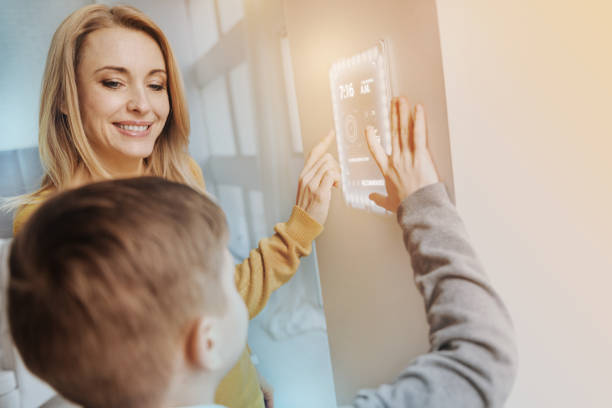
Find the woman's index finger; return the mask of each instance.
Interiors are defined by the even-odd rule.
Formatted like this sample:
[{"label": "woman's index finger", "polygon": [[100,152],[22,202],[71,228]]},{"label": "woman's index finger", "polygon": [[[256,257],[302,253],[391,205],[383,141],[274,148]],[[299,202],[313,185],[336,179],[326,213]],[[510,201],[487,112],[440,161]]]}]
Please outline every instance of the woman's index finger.
[{"label": "woman's index finger", "polygon": [[335,138],[335,133],[332,129],[322,140],[318,142],[312,150],[308,157],[304,166],[304,168],[310,167],[317,162],[319,158],[323,156],[327,151],[331,145]]}]

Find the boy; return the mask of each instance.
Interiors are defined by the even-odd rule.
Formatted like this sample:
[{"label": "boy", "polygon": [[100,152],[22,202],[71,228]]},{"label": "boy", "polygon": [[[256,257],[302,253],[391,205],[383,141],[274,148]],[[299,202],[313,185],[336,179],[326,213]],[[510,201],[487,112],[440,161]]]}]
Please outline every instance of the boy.
[{"label": "boy", "polygon": [[[218,381],[237,359],[246,337],[246,314],[231,279],[231,262],[226,249],[227,231],[221,211],[211,201],[188,188],[152,177],[99,183],[62,194],[41,207],[12,246],[9,309],[12,334],[27,366],[57,389],[63,395],[86,407],[160,407],[210,404]],[[482,271],[459,219],[437,175],[427,147],[424,111],[418,106],[411,121],[406,99],[393,100],[392,117],[393,154],[387,157],[371,129],[367,129],[367,143],[386,180],[388,196],[373,195],[371,199],[388,210],[397,211],[419,290],[423,293],[430,326],[431,352],[416,359],[393,384],[359,392],[353,407],[474,407],[503,405],[515,377],[516,355],[509,315]]]},{"label": "boy", "polygon": [[212,403],[217,385],[236,362],[245,346],[248,316],[245,305],[234,284],[234,265],[227,249],[228,231],[223,211],[209,199],[186,186],[156,178],[145,177],[93,184],[58,195],[40,208],[13,242],[10,259],[9,318],[13,339],[27,367],[68,399],[86,408],[130,407],[139,408],[187,406]]}]

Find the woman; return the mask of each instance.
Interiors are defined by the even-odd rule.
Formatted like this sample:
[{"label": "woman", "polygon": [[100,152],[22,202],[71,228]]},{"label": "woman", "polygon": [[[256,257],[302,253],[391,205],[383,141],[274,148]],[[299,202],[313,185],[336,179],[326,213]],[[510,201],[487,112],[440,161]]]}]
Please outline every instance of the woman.
[{"label": "woman", "polygon": [[[184,183],[203,193],[205,186],[201,170],[188,155],[189,119],[178,66],[164,34],[149,18],[134,8],[123,6],[90,5],[75,11],[58,28],[51,42],[43,80],[39,121],[39,149],[45,173],[40,190],[22,198],[14,223],[15,234],[41,202],[59,191],[104,179],[148,175],[153,175]],[[312,241],[321,231],[327,215],[332,185],[338,182],[340,168],[330,154],[324,154],[333,139],[331,132],[310,154],[300,177],[296,205],[288,222],[276,225],[274,236],[263,240],[244,262],[236,267],[236,284],[249,309],[250,317],[254,317],[265,305],[272,291],[290,279],[299,266],[299,258],[310,253]],[[216,402],[231,407],[263,407],[262,393],[247,349],[238,363],[221,384],[216,395]]]}]

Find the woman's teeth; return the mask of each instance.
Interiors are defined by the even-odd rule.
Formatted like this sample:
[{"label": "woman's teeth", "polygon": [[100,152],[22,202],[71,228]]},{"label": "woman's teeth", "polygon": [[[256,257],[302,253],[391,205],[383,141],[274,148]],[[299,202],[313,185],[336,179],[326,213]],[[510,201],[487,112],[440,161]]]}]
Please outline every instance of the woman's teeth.
[{"label": "woman's teeth", "polygon": [[147,125],[140,126],[134,125],[128,125],[118,124],[118,128],[119,127],[122,129],[130,131],[143,131],[147,130],[149,126]]}]

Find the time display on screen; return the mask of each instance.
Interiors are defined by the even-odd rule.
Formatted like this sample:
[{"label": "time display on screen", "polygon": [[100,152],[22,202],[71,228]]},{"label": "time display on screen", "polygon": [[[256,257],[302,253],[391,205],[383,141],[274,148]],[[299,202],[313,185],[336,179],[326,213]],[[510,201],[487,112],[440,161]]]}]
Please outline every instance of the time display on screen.
[{"label": "time display on screen", "polygon": [[[351,98],[355,96],[355,90],[352,82],[348,83],[339,85],[339,90],[340,100]],[[375,80],[372,78],[368,78],[360,81],[360,95],[369,94],[371,91],[371,85]]]},{"label": "time display on screen", "polygon": [[343,100],[345,99],[354,97],[355,93],[353,86],[353,85],[352,81],[351,83],[339,85],[340,99]]}]

